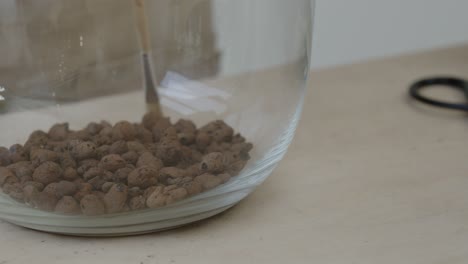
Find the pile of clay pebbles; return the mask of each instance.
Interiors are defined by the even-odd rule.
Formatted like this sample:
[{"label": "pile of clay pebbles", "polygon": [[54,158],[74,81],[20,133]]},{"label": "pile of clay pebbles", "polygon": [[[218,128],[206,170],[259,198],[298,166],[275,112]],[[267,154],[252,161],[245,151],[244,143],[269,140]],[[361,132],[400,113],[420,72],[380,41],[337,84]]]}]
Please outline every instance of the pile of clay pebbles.
[{"label": "pile of clay pebbles", "polygon": [[0,147],[0,185],[3,192],[15,200],[41,210],[72,215],[81,214],[92,216],[163,207],[214,188],[229,181],[233,177],[239,174],[250,158],[249,153],[254,146],[239,134],[235,134],[233,128],[222,121],[214,121],[200,128],[188,120],[180,120],[172,124],[170,119],[153,113],[147,113],[143,118],[141,123],[131,123],[127,121],[121,121],[113,125],[106,121],[89,123],[83,130],[72,131],[67,123],[53,125],[48,132],[40,131],[33,132],[24,144],[16,144],[8,148]]}]

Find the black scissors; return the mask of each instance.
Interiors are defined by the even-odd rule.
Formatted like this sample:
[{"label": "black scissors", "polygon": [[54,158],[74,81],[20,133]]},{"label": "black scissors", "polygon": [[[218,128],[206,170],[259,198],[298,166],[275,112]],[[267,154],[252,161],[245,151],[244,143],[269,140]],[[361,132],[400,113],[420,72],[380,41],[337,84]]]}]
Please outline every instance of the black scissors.
[{"label": "black scissors", "polygon": [[[453,77],[433,77],[420,80],[411,85],[409,92],[411,97],[423,103],[441,108],[457,110],[461,111],[468,112],[468,81],[459,78]],[[423,95],[422,92],[425,89],[436,85],[454,89],[463,92],[467,102],[465,103],[455,103],[445,102],[440,100],[432,99]]]}]

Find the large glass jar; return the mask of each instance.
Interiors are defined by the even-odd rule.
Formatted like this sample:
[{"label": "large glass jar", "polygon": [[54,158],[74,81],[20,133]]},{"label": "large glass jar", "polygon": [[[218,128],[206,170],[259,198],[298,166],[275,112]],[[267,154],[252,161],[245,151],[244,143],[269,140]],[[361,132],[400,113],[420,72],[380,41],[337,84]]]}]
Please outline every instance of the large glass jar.
[{"label": "large glass jar", "polygon": [[313,1],[307,0],[6,0],[0,2],[0,121],[1,125],[0,146],[0,219],[36,230],[75,235],[119,235],[140,233],[176,227],[212,216],[229,208],[244,198],[266,179],[284,155],[293,137],[300,115],[309,72]]}]

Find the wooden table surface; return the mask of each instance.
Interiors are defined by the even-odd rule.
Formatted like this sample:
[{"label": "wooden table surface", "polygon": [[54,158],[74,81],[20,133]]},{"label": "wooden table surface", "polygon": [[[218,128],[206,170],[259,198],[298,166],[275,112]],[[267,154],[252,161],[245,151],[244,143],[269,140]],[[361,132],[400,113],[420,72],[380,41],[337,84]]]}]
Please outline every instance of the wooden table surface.
[{"label": "wooden table surface", "polygon": [[[450,74],[468,77],[468,46],[340,67],[313,73],[304,113],[296,138],[285,159],[265,184],[237,206],[221,215],[200,223],[172,231],[135,237],[102,239],[65,237],[26,230],[1,221],[0,226],[0,264],[38,263],[137,263],[265,263],[430,264],[468,263],[468,117],[461,113],[433,109],[410,103],[406,95],[407,85],[416,78],[436,74]],[[440,95],[464,99],[449,93]]]}]

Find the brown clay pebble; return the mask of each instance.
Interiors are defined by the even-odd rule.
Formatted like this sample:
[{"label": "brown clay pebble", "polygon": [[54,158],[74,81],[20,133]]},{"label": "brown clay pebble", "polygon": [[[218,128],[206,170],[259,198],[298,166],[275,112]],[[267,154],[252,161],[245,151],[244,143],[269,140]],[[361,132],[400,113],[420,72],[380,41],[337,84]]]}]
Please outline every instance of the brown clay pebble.
[{"label": "brown clay pebble", "polygon": [[193,178],[189,177],[186,177],[182,178],[178,178],[171,181],[168,181],[168,184],[175,184],[173,185],[181,186],[185,184],[185,183],[192,182],[193,180]]},{"label": "brown clay pebble", "polygon": [[196,132],[196,126],[192,121],[183,119],[179,119],[174,125],[175,129],[176,127],[177,132]]},{"label": "brown clay pebble", "polygon": [[117,141],[112,144],[109,149],[109,153],[112,154],[118,154],[120,155],[125,153],[128,151],[127,142],[122,140],[121,141]]},{"label": "brown clay pebble", "polygon": [[229,151],[225,151],[224,153],[223,151],[223,158],[224,156],[223,162],[223,166],[224,164],[225,168],[230,166],[230,164],[231,164],[239,159],[238,154],[234,153],[236,152]]},{"label": "brown clay pebble", "polygon": [[60,181],[58,184],[58,194],[60,197],[67,196],[71,196],[77,192],[78,188],[76,184],[72,182],[68,181]]},{"label": "brown clay pebble", "polygon": [[196,156],[200,153],[198,151],[191,148],[187,146],[181,146],[180,151],[181,149],[181,158],[179,162],[179,164],[186,162],[187,167],[191,165],[198,160],[201,160],[202,156],[199,158]]},{"label": "brown clay pebble", "polygon": [[251,151],[253,147],[254,146],[250,143],[236,143],[238,144],[234,144],[231,146],[231,150],[235,152],[243,153],[247,153]]},{"label": "brown clay pebble", "polygon": [[122,157],[127,163],[135,165],[137,162],[139,158],[139,155],[134,151],[130,151],[123,154],[122,153]]},{"label": "brown clay pebble", "polygon": [[21,187],[17,185],[13,185],[15,186],[10,190],[9,191],[8,195],[13,199],[17,201],[17,202],[21,202],[21,203],[25,201],[25,196],[23,191]]},{"label": "brown clay pebble", "polygon": [[128,187],[122,184],[114,184],[103,198],[107,213],[111,214],[112,213],[117,213],[121,212],[125,205],[127,200],[128,194]]},{"label": "brown clay pebble", "polygon": [[79,176],[76,170],[76,169],[69,167],[64,170],[63,177],[66,180],[71,181],[76,180]]},{"label": "brown clay pebble", "polygon": [[246,164],[246,161],[242,160],[237,160],[239,161],[236,161],[229,166],[227,170],[228,173],[233,176],[237,176],[244,168]]},{"label": "brown clay pebble", "polygon": [[62,214],[70,215],[74,215],[82,213],[81,212],[80,206],[78,203],[73,197],[69,196],[65,196],[60,199],[55,207],[55,212]]},{"label": "brown clay pebble", "polygon": [[86,130],[81,130],[77,131],[70,131],[70,132],[67,137],[70,140],[79,140],[86,141],[90,140],[91,136]]},{"label": "brown clay pebble", "polygon": [[200,127],[200,131],[206,132],[210,134],[212,134],[220,130],[227,130],[231,131],[231,134],[233,134],[233,129],[223,121],[221,120],[218,120],[211,122],[201,128]]},{"label": "brown clay pebble", "polygon": [[11,163],[9,155],[9,151],[8,149],[4,147],[0,147],[0,166],[7,166]]},{"label": "brown clay pebble", "polygon": [[206,173],[195,178],[194,181],[199,182],[202,186],[204,191],[212,189],[218,186],[222,183],[222,180],[219,178],[211,174],[208,174]]},{"label": "brown clay pebble", "polygon": [[162,160],[165,166],[176,166],[181,157],[181,146],[179,142],[174,140],[162,140],[158,146],[156,153],[156,156]]},{"label": "brown clay pebble", "polygon": [[88,183],[92,185],[94,190],[101,190],[103,185],[108,181],[102,176],[100,175],[89,180]]},{"label": "brown clay pebble", "polygon": [[101,158],[107,155],[110,154],[110,146],[108,145],[102,145],[98,147],[96,151],[97,152],[97,156],[99,159],[103,159]]},{"label": "brown clay pebble", "polygon": [[205,172],[216,173],[222,173],[224,169],[224,155],[221,153],[217,152],[213,152],[203,157],[203,159],[200,165],[200,169]]},{"label": "brown clay pebble", "polygon": [[25,202],[34,206],[33,202],[36,197],[40,192],[40,190],[38,190],[36,186],[32,185],[27,185],[23,187],[23,191],[24,197]]},{"label": "brown clay pebble", "polygon": [[151,131],[147,129],[143,126],[142,125],[138,125],[136,126],[135,127],[137,132],[137,136],[140,141],[144,143],[149,143],[153,142],[153,135]]},{"label": "brown clay pebble", "polygon": [[162,168],[159,172],[159,177],[158,179],[163,182],[167,182],[169,180],[173,180],[179,178],[183,178],[188,175],[187,174],[185,170],[175,167],[164,167],[166,168]]},{"label": "brown clay pebble", "polygon": [[153,167],[157,170],[161,169],[164,165],[161,160],[152,155],[150,152],[144,152],[139,158],[136,164],[137,167],[149,166]]},{"label": "brown clay pebble", "polygon": [[[110,148],[110,144],[111,144],[115,141],[110,137],[112,136],[103,136],[97,135],[92,138],[92,142],[99,146],[103,145],[104,146],[109,146]],[[100,150],[96,150],[98,158],[99,157],[100,153],[101,155]],[[106,154],[108,154],[107,152]]]},{"label": "brown clay pebble", "polygon": [[157,180],[159,175],[159,171],[153,167],[151,166],[143,166],[132,171],[128,176],[128,183],[129,187],[139,187],[143,189],[145,189],[152,185],[153,185],[157,184]]},{"label": "brown clay pebble", "polygon": [[180,201],[184,199],[188,196],[188,193],[186,189],[184,188],[178,188],[168,192],[168,197],[166,201],[167,206],[169,204],[171,204]]},{"label": "brown clay pebble", "polygon": [[100,124],[102,127],[103,128],[112,128],[111,122],[110,124],[108,121],[102,120],[100,123]]},{"label": "brown clay pebble", "polygon": [[11,178],[7,178],[6,182],[5,180],[5,185],[4,187],[9,184],[21,185],[20,180],[19,182],[18,178],[14,177],[9,177]]},{"label": "brown clay pebble", "polygon": [[66,140],[72,140],[89,141],[91,138],[91,134],[89,134],[89,132],[84,129],[83,130],[71,131],[70,130],[68,134]]},{"label": "brown clay pebble", "polygon": [[133,125],[130,122],[124,121],[123,121],[116,123],[112,130],[112,137],[117,140],[123,140],[127,141],[134,140],[136,136],[137,133]]},{"label": "brown clay pebble", "polygon": [[23,183],[23,187],[25,187],[29,185],[33,186],[39,191],[44,191],[42,190],[46,187],[41,183],[33,181],[31,181]]},{"label": "brown clay pebble", "polygon": [[199,132],[196,137],[196,145],[198,149],[202,151],[206,149],[211,143],[211,136],[204,132]]},{"label": "brown clay pebble", "polygon": [[217,175],[218,178],[220,178],[223,184],[228,182],[231,179],[231,175],[227,173],[225,173]]},{"label": "brown clay pebble", "polygon": [[80,202],[80,206],[82,213],[88,216],[96,216],[100,215],[105,214],[106,210],[105,211],[105,206],[101,199],[96,195],[92,194],[88,194],[82,198]]},{"label": "brown clay pebble", "polygon": [[91,159],[96,157],[97,155],[97,147],[95,143],[89,141],[86,141],[79,143],[75,146],[73,146],[71,150],[71,154],[75,159],[80,160]]},{"label": "brown clay pebble", "polygon": [[63,153],[60,157],[60,165],[64,168],[76,168],[77,166],[77,164],[73,157],[68,153]]},{"label": "brown clay pebble", "polygon": [[32,180],[32,176],[34,171],[34,167],[30,164],[25,164],[22,166],[18,166],[14,171],[17,177],[22,179],[25,178],[31,178]]},{"label": "brown clay pebble", "polygon": [[21,184],[19,182],[15,181],[11,181],[6,183],[5,183],[2,189],[5,194],[9,194],[11,191],[12,190],[19,187],[20,188],[21,188]]},{"label": "brown clay pebble", "polygon": [[129,151],[133,151],[137,153],[141,153],[147,151],[147,150],[144,145],[144,144],[141,143],[136,141],[130,141],[128,142],[127,143],[127,147]]},{"label": "brown clay pebble", "polygon": [[34,166],[37,166],[47,161],[58,162],[59,160],[59,156],[56,152],[44,149],[33,149],[32,151],[31,149],[30,155],[32,162]]},{"label": "brown clay pebble", "polygon": [[176,185],[167,185],[169,186],[165,186],[164,189],[164,193],[166,194],[171,191],[176,189],[179,187]]},{"label": "brown clay pebble", "polygon": [[156,142],[160,141],[163,136],[165,130],[171,126],[171,124],[169,118],[161,118],[163,119],[159,119],[151,129],[152,129],[153,136],[154,142]]},{"label": "brown clay pebble", "polygon": [[82,178],[78,178],[72,181],[76,184],[78,185],[76,186],[78,186],[83,183],[85,183],[85,179],[84,181]]},{"label": "brown clay pebble", "polygon": [[114,178],[113,176],[114,181],[119,182],[127,182],[128,175],[136,168],[132,167],[128,166],[117,170],[114,174]]},{"label": "brown clay pebble", "polygon": [[145,149],[146,150],[138,153],[141,154],[145,152],[149,152],[153,154],[154,155],[155,155],[158,147],[158,144],[154,143],[148,143],[144,145]]},{"label": "brown clay pebble", "polygon": [[83,183],[78,185],[78,190],[80,191],[91,192],[93,188],[91,184],[87,183]]},{"label": "brown clay pebble", "polygon": [[160,114],[155,112],[148,112],[143,116],[142,121],[143,126],[148,129],[152,129],[155,124],[162,118]]},{"label": "brown clay pebble", "polygon": [[7,168],[11,170],[18,178],[20,178],[28,176],[32,176],[34,170],[34,166],[28,161],[22,161],[9,165]]},{"label": "brown clay pebble", "polygon": [[178,134],[176,129],[172,126],[171,126],[167,128],[163,132],[161,141],[162,140],[168,140],[177,141],[178,139]]},{"label": "brown clay pebble", "polygon": [[103,203],[104,196],[105,198],[105,193],[100,191],[99,191],[95,190],[97,191],[93,191],[89,194],[96,195]]},{"label": "brown clay pebble", "polygon": [[232,148],[232,144],[228,142],[223,142],[220,144],[220,148],[224,151],[228,151]]},{"label": "brown clay pebble", "polygon": [[231,141],[233,136],[234,131],[233,130],[230,126],[229,128],[227,125],[215,131],[214,132],[212,136],[213,136],[213,140],[217,141],[218,142]]},{"label": "brown clay pebble", "polygon": [[57,197],[59,200],[61,197],[58,193],[58,183],[54,182],[49,184],[44,188],[43,192],[49,194],[49,195]]},{"label": "brown clay pebble", "polygon": [[160,186],[152,186],[144,190],[143,195],[146,199],[159,187],[162,187]]},{"label": "brown clay pebble", "polygon": [[[7,182],[4,184],[2,188],[4,193],[7,194],[8,194],[12,191],[19,188],[21,189],[21,183],[19,183],[17,179],[13,178],[9,178]],[[10,180],[11,179],[13,180]]]},{"label": "brown clay pebble", "polygon": [[141,210],[146,208],[146,201],[145,197],[141,196],[137,196],[130,199],[129,206],[131,210]]},{"label": "brown clay pebble", "polygon": [[153,129],[157,129],[163,131],[170,127],[171,126],[171,122],[169,118],[167,118],[163,117],[158,120],[152,128]]},{"label": "brown clay pebble", "polygon": [[103,184],[101,188],[103,192],[107,193],[112,187],[115,184],[112,182],[107,182]]},{"label": "brown clay pebble", "polygon": [[55,195],[56,197],[60,199],[64,196],[70,196],[74,195],[77,191],[77,187],[75,183],[70,182],[66,181],[61,181],[57,183],[51,183],[44,188],[43,192],[47,193],[51,195]]},{"label": "brown clay pebble", "polygon": [[103,127],[102,125],[94,122],[92,122],[88,124],[85,130],[91,135],[94,135],[98,134]]},{"label": "brown clay pebble", "polygon": [[181,186],[184,187],[187,191],[188,195],[192,196],[200,193],[203,191],[203,187],[201,183],[196,181],[192,181],[185,183]]},{"label": "brown clay pebble", "polygon": [[157,187],[149,196],[147,199],[146,204],[149,208],[157,208],[162,207],[166,205],[166,201],[168,197],[168,195],[163,193],[164,188],[162,187]]},{"label": "brown clay pebble", "polygon": [[83,174],[83,178],[86,182],[87,181],[97,176],[99,176],[103,174],[103,169],[96,167],[91,167]]},{"label": "brown clay pebble", "polygon": [[180,177],[178,178],[168,178],[165,183],[169,185],[180,185],[193,180],[192,179],[191,177]]},{"label": "brown clay pebble", "polygon": [[24,145],[26,150],[30,150],[33,147],[39,147],[47,145],[47,144],[49,140],[47,133],[46,133],[42,131],[39,130],[32,132],[28,139]]},{"label": "brown clay pebble", "polygon": [[178,140],[179,140],[181,144],[186,145],[190,145],[194,143],[196,139],[196,137],[195,133],[191,132],[182,132],[178,134]]},{"label": "brown clay pebble", "polygon": [[242,143],[246,142],[246,139],[242,136],[239,134],[237,134],[233,136],[232,140],[231,140],[233,144],[238,143]]},{"label": "brown clay pebble", "polygon": [[223,150],[222,145],[217,142],[213,142],[205,149],[205,153],[222,152]]},{"label": "brown clay pebble", "polygon": [[62,124],[57,124],[51,127],[48,133],[49,138],[56,141],[60,141],[65,140],[69,131],[69,125],[66,123]]},{"label": "brown clay pebble", "polygon": [[61,168],[57,163],[51,162],[45,162],[35,169],[34,173],[33,174],[33,178],[34,180],[43,184],[46,185],[50,183],[59,181],[62,176],[63,172]]},{"label": "brown clay pebble", "polygon": [[203,174],[199,164],[194,164],[186,169],[187,176],[189,176],[193,178],[202,174]]},{"label": "brown clay pebble", "polygon": [[73,196],[77,201],[81,201],[82,198],[87,195],[90,194],[93,189],[93,187],[91,184],[87,183],[83,183],[79,185],[79,187],[78,192]]},{"label": "brown clay pebble", "polygon": [[21,177],[17,177],[21,183],[32,181],[33,181],[32,176],[25,176]]},{"label": "brown clay pebble", "polygon": [[22,161],[27,161],[29,158],[27,152],[23,147],[23,146],[19,144],[14,144],[16,145],[11,146],[9,150],[10,152],[10,157],[11,163],[16,163]]},{"label": "brown clay pebble", "polygon": [[99,161],[94,159],[86,159],[88,160],[84,160],[79,163],[79,167],[77,168],[77,172],[79,175],[83,175],[90,169],[94,167],[97,167],[99,163]]},{"label": "brown clay pebble", "polygon": [[115,154],[111,154],[102,158],[99,164],[99,167],[103,169],[111,172],[115,172],[117,170],[126,166],[126,162],[125,161],[120,155]]},{"label": "brown clay pebble", "polygon": [[4,167],[0,167],[0,186],[2,186],[6,183],[9,178],[16,178],[16,177],[11,170]]},{"label": "brown clay pebble", "polygon": [[71,139],[73,140],[68,140],[67,143],[67,150],[69,151],[73,150],[76,146],[84,142],[81,140],[75,139]]},{"label": "brown clay pebble", "polygon": [[110,126],[106,127],[104,127],[104,128],[100,130],[99,135],[99,136],[104,137],[108,137],[110,138],[112,136],[113,132],[113,128]]},{"label": "brown clay pebble", "polygon": [[130,187],[128,193],[129,197],[134,197],[139,196],[143,194],[143,191],[138,187],[132,187],[131,189]]},{"label": "brown clay pebble", "polygon": [[33,199],[29,202],[32,202],[35,207],[41,210],[48,211],[54,211],[56,205],[58,201],[57,197],[53,195],[49,194],[45,192],[40,192],[33,196]]}]

